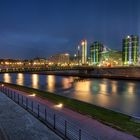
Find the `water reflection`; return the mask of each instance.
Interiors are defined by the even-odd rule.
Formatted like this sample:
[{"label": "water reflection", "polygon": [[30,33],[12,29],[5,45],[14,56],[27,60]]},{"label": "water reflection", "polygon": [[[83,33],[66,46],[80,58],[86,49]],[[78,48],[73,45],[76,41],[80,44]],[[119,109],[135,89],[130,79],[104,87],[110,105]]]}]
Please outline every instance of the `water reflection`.
[{"label": "water reflection", "polygon": [[4,81],[4,82],[9,83],[11,83],[11,77],[9,73],[5,73],[3,77]]},{"label": "water reflection", "polygon": [[121,80],[103,79],[97,79],[99,78],[91,79],[81,79],[73,77],[68,77],[49,75],[48,76],[42,75],[33,74],[31,75],[18,73],[20,74],[12,74],[4,73],[6,74],[1,74],[0,80],[10,83],[16,83],[20,85],[30,86],[31,87],[49,91],[57,93],[68,97],[73,98],[87,102],[93,104],[97,104],[95,105],[106,107],[114,110],[118,110],[124,113],[133,114],[138,114],[139,117],[140,115],[140,107],[139,109],[140,103],[140,82],[138,81]]},{"label": "water reflection", "polygon": [[78,91],[85,91],[89,92],[90,90],[91,82],[89,81],[77,81],[79,82],[75,83],[75,90]]},{"label": "water reflection", "polygon": [[116,94],[117,92],[117,85],[118,87],[117,83],[118,85],[117,81],[112,81],[111,84],[112,89],[112,93]]},{"label": "water reflection", "polygon": [[35,88],[39,88],[39,75],[35,74],[32,74],[31,77],[32,81],[31,79],[32,85],[32,87]]},{"label": "water reflection", "polygon": [[130,94],[134,94],[135,90],[135,84],[133,83],[128,83],[128,87],[127,87],[129,95]]},{"label": "water reflection", "polygon": [[100,88],[99,87],[100,91],[98,92],[102,93],[106,93],[105,94],[109,91],[107,91],[107,84],[105,83],[101,83],[99,84]]},{"label": "water reflection", "polygon": [[70,78],[65,78],[65,76],[62,80],[62,84],[64,89],[70,88],[72,85],[72,79]]},{"label": "water reflection", "polygon": [[[99,103],[101,103],[101,107],[102,106],[108,107],[110,101],[109,100],[108,96],[104,95],[105,94],[102,94],[98,95],[96,99],[98,102]],[[113,106],[113,103],[112,104]]]},{"label": "water reflection", "polygon": [[55,76],[53,75],[48,75],[46,81],[48,84],[48,89],[50,92],[54,92],[55,90],[55,84],[56,80],[55,82]]},{"label": "water reflection", "polygon": [[24,75],[22,73],[18,73],[17,76],[16,83],[20,85],[24,85]]},{"label": "water reflection", "polygon": [[75,83],[75,90],[74,97],[78,99],[79,98],[84,101],[86,100],[87,101],[91,101],[92,99],[92,98],[91,94],[92,96],[91,92],[90,87],[91,89],[91,81],[85,81],[81,80],[83,81],[79,81]]}]

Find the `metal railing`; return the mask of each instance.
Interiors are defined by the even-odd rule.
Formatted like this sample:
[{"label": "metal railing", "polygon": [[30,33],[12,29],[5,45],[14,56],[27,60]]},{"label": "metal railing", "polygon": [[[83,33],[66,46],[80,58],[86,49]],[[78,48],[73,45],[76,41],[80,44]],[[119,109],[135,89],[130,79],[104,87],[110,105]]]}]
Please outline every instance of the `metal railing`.
[{"label": "metal railing", "polygon": [[19,92],[5,86],[1,85],[0,87],[0,91],[2,92],[11,99],[21,106],[27,110],[35,116],[54,131],[58,134],[64,139],[73,140],[100,140],[100,138],[96,136],[92,136],[91,134],[84,130],[83,130],[79,127],[71,122],[70,122],[67,120],[61,115],[57,113],[53,110],[49,108],[45,105],[38,102],[32,98],[25,96],[22,93],[21,95],[19,90]]}]

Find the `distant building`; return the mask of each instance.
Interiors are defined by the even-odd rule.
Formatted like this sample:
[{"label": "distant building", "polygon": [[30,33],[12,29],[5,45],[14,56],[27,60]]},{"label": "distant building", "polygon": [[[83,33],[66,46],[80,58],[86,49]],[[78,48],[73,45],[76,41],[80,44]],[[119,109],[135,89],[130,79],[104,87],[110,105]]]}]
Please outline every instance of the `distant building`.
[{"label": "distant building", "polygon": [[70,57],[68,53],[63,53],[65,54],[57,54],[52,56],[48,58],[48,62],[53,64],[52,65],[54,64],[55,65],[65,65],[69,64]]},{"label": "distant building", "polygon": [[123,65],[136,65],[138,60],[138,54],[139,40],[138,36],[130,35],[132,36],[127,36],[127,37],[123,39],[122,53],[122,57]]},{"label": "distant building", "polygon": [[138,60],[137,64],[140,65],[140,52],[138,55]]},{"label": "distant building", "polygon": [[80,65],[81,61],[81,55],[80,50],[80,46],[78,44],[77,51],[77,64]]},{"label": "distant building", "polygon": [[121,66],[122,64],[122,52],[120,51],[113,50],[109,49],[111,50],[101,52],[101,56],[100,63],[101,66],[109,66],[107,67],[116,66]]},{"label": "distant building", "polygon": [[87,41],[86,40],[82,40],[81,44],[82,48],[82,64],[87,64]]},{"label": "distant building", "polygon": [[[37,57],[39,58],[35,58],[29,62],[31,62],[31,65],[34,67],[39,67],[44,66],[48,63],[46,59],[45,58],[41,58]],[[26,63],[29,65],[30,63]]]},{"label": "distant building", "polygon": [[90,61],[92,65],[98,65],[100,62],[101,57],[101,53],[103,50],[103,45],[99,42],[94,42],[90,47]]}]

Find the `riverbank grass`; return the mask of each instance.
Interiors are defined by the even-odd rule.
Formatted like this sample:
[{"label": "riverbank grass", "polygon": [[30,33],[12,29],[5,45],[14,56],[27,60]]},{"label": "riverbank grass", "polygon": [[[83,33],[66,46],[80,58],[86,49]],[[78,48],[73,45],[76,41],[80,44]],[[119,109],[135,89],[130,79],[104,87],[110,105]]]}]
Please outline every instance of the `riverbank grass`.
[{"label": "riverbank grass", "polygon": [[13,84],[2,83],[6,86],[22,91],[26,92],[28,94],[36,94],[36,95],[51,101],[57,104],[58,103],[62,103],[67,107],[82,114],[87,115],[101,122],[114,128],[118,129],[122,131],[124,131],[133,135],[140,138],[140,123],[134,121],[131,116],[129,116],[119,113],[94,105],[80,101],[73,99],[72,99],[58,95],[52,93],[39,90],[27,87],[17,85]]}]

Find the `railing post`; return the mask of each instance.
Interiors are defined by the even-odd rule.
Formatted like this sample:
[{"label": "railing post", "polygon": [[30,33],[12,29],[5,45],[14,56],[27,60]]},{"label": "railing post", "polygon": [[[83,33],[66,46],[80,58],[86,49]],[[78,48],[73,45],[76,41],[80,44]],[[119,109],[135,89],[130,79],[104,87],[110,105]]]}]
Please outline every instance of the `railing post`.
[{"label": "railing post", "polygon": [[33,100],[32,102],[32,106],[31,104],[32,110],[33,113]]},{"label": "railing post", "polygon": [[13,91],[11,91],[11,99],[13,99]]},{"label": "railing post", "polygon": [[65,137],[67,137],[67,121],[65,119]]},{"label": "railing post", "polygon": [[10,98],[13,98],[11,97],[12,95],[12,89],[10,92]]},{"label": "railing post", "polygon": [[5,88],[5,93],[6,91],[7,90],[7,94],[8,96],[8,92],[7,88]]},{"label": "railing post", "polygon": [[38,103],[38,119],[40,115],[39,112],[39,107],[40,107]]},{"label": "railing post", "polygon": [[5,92],[5,87],[3,87],[3,93],[7,94]]},{"label": "railing post", "polygon": [[81,129],[79,129],[79,140],[81,140]]},{"label": "railing post", "polygon": [[14,102],[15,100],[15,91],[14,93]]},{"label": "railing post", "polygon": [[19,93],[18,95],[18,105],[19,103]]},{"label": "railing post", "polygon": [[9,98],[11,98],[11,90],[9,90]]},{"label": "railing post", "polygon": [[47,121],[47,116],[46,107],[45,110],[45,121]]},{"label": "railing post", "polygon": [[28,108],[28,98],[26,96],[26,111]]},{"label": "railing post", "polygon": [[11,89],[9,92],[9,98],[11,98]]},{"label": "railing post", "polygon": [[55,113],[53,119],[54,117],[54,130],[56,127],[56,116]]},{"label": "railing post", "polygon": [[9,99],[10,97],[10,93],[11,91],[9,89]]},{"label": "railing post", "polygon": [[5,94],[5,87],[3,87],[3,91]]},{"label": "railing post", "polygon": [[22,97],[22,106],[23,104],[23,95]]},{"label": "railing post", "polygon": [[7,94],[9,98],[9,88],[8,90],[8,94]]}]

